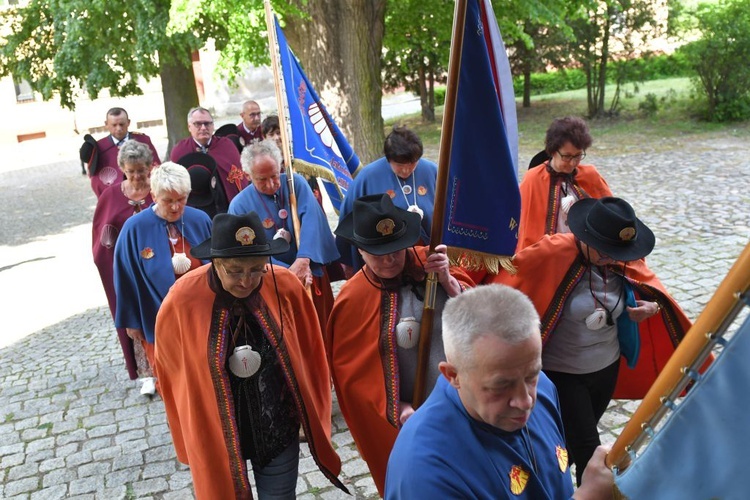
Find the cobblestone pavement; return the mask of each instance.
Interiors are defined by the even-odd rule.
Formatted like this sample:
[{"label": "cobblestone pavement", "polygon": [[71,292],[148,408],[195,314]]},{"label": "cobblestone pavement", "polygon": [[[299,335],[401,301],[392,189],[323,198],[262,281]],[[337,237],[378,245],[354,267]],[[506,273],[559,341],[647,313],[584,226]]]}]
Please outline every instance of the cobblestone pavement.
[{"label": "cobblestone pavement", "polygon": [[[26,148],[0,168],[0,198],[4,207],[0,229],[0,287],[2,291],[0,348],[0,498],[38,499],[77,498],[117,500],[139,498],[192,499],[190,471],[176,461],[161,401],[139,396],[136,384],[127,378],[101,286],[90,256],[90,223],[95,201],[74,157],[35,164],[27,159],[60,145],[47,141]],[[649,263],[692,318],[696,317],[750,237],[750,167],[746,161],[750,148],[745,137],[723,137],[717,140],[676,139],[670,152],[650,152],[646,144],[640,153],[612,157],[593,149],[587,159],[598,166],[616,194],[629,200],[657,236],[657,245]],[[337,407],[333,408],[333,440],[343,461],[342,478],[356,498],[377,498],[376,491]],[[297,488],[299,498],[316,499],[347,498],[323,479],[304,445]],[[601,421],[603,442],[612,443],[639,403],[615,401]],[[64,146],[75,152],[78,141],[70,141]]]}]

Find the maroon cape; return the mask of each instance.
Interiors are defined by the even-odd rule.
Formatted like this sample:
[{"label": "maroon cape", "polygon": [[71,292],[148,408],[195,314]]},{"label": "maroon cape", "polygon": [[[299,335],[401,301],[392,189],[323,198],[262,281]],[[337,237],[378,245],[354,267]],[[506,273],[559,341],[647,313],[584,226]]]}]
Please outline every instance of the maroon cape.
[{"label": "maroon cape", "polygon": [[264,139],[262,131],[262,126],[258,126],[255,131],[251,132],[247,132],[244,126],[244,122],[240,122],[237,126],[239,136],[242,138],[244,145],[249,145],[253,141],[259,141]]},{"label": "maroon cape", "polygon": [[[229,202],[243,189],[249,184],[248,179],[241,166],[240,155],[236,147],[232,141],[225,137],[219,137],[214,135],[211,140],[208,150],[208,154],[212,156],[217,163],[217,167],[220,172],[219,176],[228,202]],[[183,156],[189,153],[200,152],[200,149],[191,136],[176,144],[171,153],[170,157],[171,161],[176,162]]]},{"label": "maroon cape", "polygon": [[[99,272],[113,319],[116,311],[116,297],[113,274],[114,247],[122,227],[126,220],[134,214],[135,207],[129,203],[129,199],[123,194],[119,183],[105,189],[99,197],[93,218],[92,239],[92,249],[94,262]],[[117,333],[123,352],[127,369],[131,379],[136,379],[138,375],[132,340],[128,337],[124,328],[118,328]],[[140,205],[141,209],[145,209],[151,205],[153,201],[150,194],[145,199],[144,204]]]},{"label": "maroon cape", "polygon": [[[97,141],[98,155],[97,166],[93,175],[89,171],[91,186],[98,199],[101,196],[102,192],[110,186],[121,183],[124,178],[123,174],[117,162],[117,157],[119,149],[113,141],[111,135],[109,135]],[[153,156],[153,160],[152,164],[155,166],[161,163],[159,156],[149,137],[145,134],[138,132],[129,132],[129,139],[138,141],[146,145],[151,149]]]},{"label": "maroon cape", "polygon": [[[525,293],[532,301],[541,319],[541,336],[544,344],[553,335],[565,302],[585,271],[585,264],[580,254],[573,233],[545,235],[539,241],[516,254],[512,261],[517,270],[517,274],[511,274],[502,269],[498,275],[487,275],[485,282],[499,283],[511,286]],[[614,395],[614,399],[642,399],[691,325],[690,321],[651,270],[647,267],[644,259],[627,263],[624,276],[633,288],[637,299],[657,302],[661,307],[661,312],[644,321],[639,323],[640,351],[638,362],[634,369],[629,369],[622,357],[618,380]],[[620,273],[621,267],[607,267],[615,273]]]}]

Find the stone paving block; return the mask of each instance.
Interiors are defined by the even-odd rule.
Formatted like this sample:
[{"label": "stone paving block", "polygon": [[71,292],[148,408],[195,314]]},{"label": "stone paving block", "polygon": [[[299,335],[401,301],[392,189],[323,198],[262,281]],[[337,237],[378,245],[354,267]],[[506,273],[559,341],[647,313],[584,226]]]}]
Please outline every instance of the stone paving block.
[{"label": "stone paving block", "polygon": [[118,427],[115,423],[110,425],[99,426],[88,430],[87,434],[89,438],[98,438],[104,436],[111,436],[118,432]]},{"label": "stone paving block", "polygon": [[38,426],[33,428],[27,428],[21,432],[21,439],[27,442],[43,438],[47,436],[49,429],[46,427],[39,428]]},{"label": "stone paving block", "polygon": [[0,447],[8,445],[16,444],[21,442],[21,438],[19,432],[12,429],[13,428],[9,428],[4,431],[0,431]]},{"label": "stone paving block", "polygon": [[166,461],[154,463],[147,463],[143,469],[142,476],[143,480],[164,476],[168,476],[176,472],[176,465],[174,460]]},{"label": "stone paving block", "polygon": [[0,462],[0,470],[7,470],[11,467],[24,463],[26,457],[25,453],[16,453],[18,454],[8,455],[4,456]]},{"label": "stone paving block", "polygon": [[57,469],[43,475],[42,481],[42,485],[44,488],[56,485],[69,483],[77,478],[76,470],[68,469]]},{"label": "stone paving block", "polygon": [[11,445],[0,446],[0,458],[5,456],[14,454],[23,453],[25,449],[25,445],[26,444],[22,443],[9,444]]},{"label": "stone paving block", "polygon": [[60,436],[57,439],[57,446],[63,446],[72,443],[77,443],[83,441],[87,439],[87,433],[85,429],[77,428],[73,431]]},{"label": "stone paving block", "polygon": [[65,466],[65,462],[64,458],[51,458],[46,460],[41,461],[39,465],[39,472],[43,473],[62,468]]},{"label": "stone paving block", "polygon": [[129,441],[132,441],[137,439],[141,439],[145,437],[145,429],[137,429],[135,430],[127,431],[123,433],[119,433],[119,434],[115,436],[115,443],[121,445]]},{"label": "stone paving block", "polygon": [[39,439],[29,442],[26,447],[26,452],[27,454],[43,450],[50,449],[54,448],[55,444],[55,437],[46,437],[48,438]]},{"label": "stone paving block", "polygon": [[87,429],[91,429],[95,427],[102,426],[110,425],[115,423],[114,416],[113,412],[106,412],[104,413],[99,413],[82,419],[82,423],[83,427]]},{"label": "stone paving block", "polygon": [[145,459],[147,463],[169,460],[176,458],[176,453],[172,445],[166,445],[155,448],[150,449],[145,452]]},{"label": "stone paving block", "polygon": [[70,495],[79,495],[89,493],[93,493],[104,488],[104,478],[99,476],[94,476],[74,480],[69,483],[69,491]]},{"label": "stone paving block", "polygon": [[169,486],[167,482],[164,478],[155,478],[147,480],[134,482],[132,486],[134,492],[137,497],[141,497],[148,494],[159,493],[168,490]]},{"label": "stone paving block", "polygon": [[155,434],[151,435],[147,438],[147,442],[149,447],[156,447],[164,445],[172,445],[172,438],[170,432],[165,432],[167,433]]},{"label": "stone paving block", "polygon": [[4,486],[4,490],[3,495],[7,498],[35,491],[38,487],[39,481],[37,477],[28,477],[20,480],[7,482]]},{"label": "stone paving block", "polygon": [[128,500],[128,493],[127,488],[124,484],[119,486],[111,488],[106,488],[102,490],[96,492],[96,500]]},{"label": "stone paving block", "polygon": [[139,452],[134,453],[130,453],[116,457],[113,461],[112,471],[130,468],[136,466],[141,466],[144,462],[143,455]]},{"label": "stone paving block", "polygon": [[368,474],[369,470],[366,464],[363,460],[351,460],[342,464],[342,473],[349,477],[356,477],[364,474]]},{"label": "stone paving block", "polygon": [[170,490],[181,490],[192,487],[192,478],[190,472],[186,471],[177,471],[170,476],[169,479]]},{"label": "stone paving block", "polygon": [[144,417],[137,417],[124,420],[118,421],[117,427],[120,432],[136,429],[141,429],[145,428],[146,424]]},{"label": "stone paving block", "polygon": [[117,445],[112,446],[92,451],[92,456],[95,461],[109,460],[113,459],[122,455],[122,448]]},{"label": "stone paving block", "polygon": [[95,475],[104,477],[103,476],[110,472],[111,468],[111,464],[108,462],[93,462],[95,463],[84,464],[79,467],[77,471],[79,478],[83,478],[93,476]]},{"label": "stone paving block", "polygon": [[74,421],[67,420],[63,421],[54,423],[49,432],[53,435],[57,435],[66,434],[75,431],[78,427],[78,421]]},{"label": "stone paving block", "polygon": [[[20,431],[22,430],[36,428],[39,424],[39,420],[38,416],[34,414],[28,415],[22,418],[22,412],[20,411],[13,412],[16,419],[15,424],[15,430]],[[25,410],[24,412],[29,411]]]},{"label": "stone paving block", "polygon": [[36,452],[26,454],[26,462],[29,463],[34,462],[38,462],[49,459],[53,458],[55,455],[55,449],[47,449]]},{"label": "stone paving block", "polygon": [[28,463],[12,467],[8,471],[6,481],[12,481],[32,476],[37,474],[39,468],[37,463]]},{"label": "stone paving block", "polygon": [[67,457],[79,451],[79,443],[69,443],[69,444],[58,446],[55,451],[55,456],[63,458]]},{"label": "stone paving block", "polygon": [[122,400],[108,398],[100,403],[93,407],[93,413],[101,413],[109,411],[115,411],[122,408],[124,404]]},{"label": "stone paving block", "polygon": [[350,432],[347,430],[338,433],[332,436],[332,442],[338,447],[349,445],[355,442],[352,437]]},{"label": "stone paving block", "polygon": [[379,498],[378,494],[377,489],[373,480],[369,475],[367,477],[359,479],[355,482],[355,488],[357,492],[357,496],[360,498]]},{"label": "stone paving block", "polygon": [[117,486],[134,482],[140,479],[141,470],[139,466],[126,469],[113,471],[105,476],[105,484],[107,488],[112,488]]},{"label": "stone paving block", "polygon": [[166,493],[162,496],[162,500],[194,500],[194,492],[190,489],[184,489],[180,490],[174,490]]},{"label": "stone paving block", "polygon": [[92,461],[92,455],[91,451],[87,450],[82,450],[84,451],[77,452],[67,456],[66,459],[66,467],[72,468]]},{"label": "stone paving block", "polygon": [[33,500],[56,500],[66,498],[67,494],[68,487],[66,484],[62,484],[43,489],[32,493],[30,499]]},{"label": "stone paving block", "polygon": [[90,439],[82,443],[82,450],[88,450],[93,452],[95,450],[104,448],[111,447],[113,441],[112,437],[107,436],[94,439]]},{"label": "stone paving block", "polygon": [[336,488],[331,489],[320,493],[319,498],[325,500],[338,500],[351,499],[351,496]]}]

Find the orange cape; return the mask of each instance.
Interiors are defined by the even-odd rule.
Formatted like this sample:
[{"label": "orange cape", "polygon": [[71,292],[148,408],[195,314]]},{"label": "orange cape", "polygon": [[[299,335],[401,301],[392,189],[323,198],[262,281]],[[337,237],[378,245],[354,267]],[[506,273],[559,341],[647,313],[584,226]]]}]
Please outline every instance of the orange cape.
[{"label": "orange cape", "polygon": [[[397,311],[398,297],[396,292],[379,290],[369,283],[365,274],[366,266],[345,283],[335,301],[333,311],[329,319],[326,338],[329,361],[340,408],[362,457],[366,461],[379,493],[383,496],[387,461],[401,425],[399,421],[399,374],[395,328],[398,317]],[[475,286],[473,282],[459,267],[451,267],[451,275],[457,279],[463,289]],[[428,247],[417,247],[416,251],[423,263],[426,258]]]},{"label": "orange cape", "polygon": [[[162,336],[156,343],[156,371],[178,460],[190,466],[197,499],[252,499],[245,461],[242,457],[239,436],[234,415],[234,404],[225,367],[229,310],[214,307],[215,294],[208,285],[209,264],[188,273],[174,284],[158,312],[156,328]],[[281,312],[272,276],[269,272],[263,280],[260,291],[265,306],[253,312],[267,337],[276,350],[288,385],[292,392],[300,421],[306,435],[311,452],[322,473],[334,484],[346,491],[338,479],[341,463],[331,444],[331,412],[332,400],[328,367],[318,320],[312,303],[298,279],[284,267],[272,266],[281,302]],[[283,331],[278,327],[283,317]]]},{"label": "orange cape", "polygon": [[[521,196],[521,210],[518,241],[516,253],[542,238],[546,234],[555,234],[562,195],[560,186],[562,178],[552,176],[547,169],[548,162],[527,171],[519,187]],[[576,174],[572,177],[573,183],[572,188],[579,198],[599,198],[612,195],[611,190],[604,179],[593,165],[579,165],[576,170]]]},{"label": "orange cape", "polygon": [[[532,301],[541,319],[541,331],[543,343],[553,334],[566,300],[585,272],[585,264],[576,244],[574,234],[555,234],[543,238],[514,256],[513,263],[518,272],[512,275],[503,269],[498,275],[487,275],[486,282],[506,284],[524,292]],[[628,369],[622,357],[619,376],[613,399],[642,399],[691,325],[690,321],[642,259],[627,264],[624,276],[632,286],[637,299],[659,302],[661,312],[638,324],[641,345],[638,362],[634,369]],[[608,267],[611,271],[619,273],[622,268]]]}]

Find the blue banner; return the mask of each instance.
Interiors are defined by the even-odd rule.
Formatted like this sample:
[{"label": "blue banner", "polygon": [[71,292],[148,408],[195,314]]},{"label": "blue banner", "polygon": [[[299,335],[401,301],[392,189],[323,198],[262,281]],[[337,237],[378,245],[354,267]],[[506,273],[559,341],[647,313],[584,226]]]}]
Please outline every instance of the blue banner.
[{"label": "blue banner", "polygon": [[462,47],[447,191],[442,243],[454,248],[468,251],[464,255],[476,253],[511,257],[516,249],[518,224],[520,213],[520,197],[517,174],[517,123],[510,68],[490,0],[468,0]]},{"label": "blue banner", "polygon": [[322,180],[334,208],[338,212],[341,203],[348,187],[352,181],[352,175],[361,165],[359,158],[331,117],[304,73],[297,59],[289,47],[278,21],[274,15],[282,84],[286,99],[287,110],[286,115],[294,169],[298,172],[317,176]]}]

